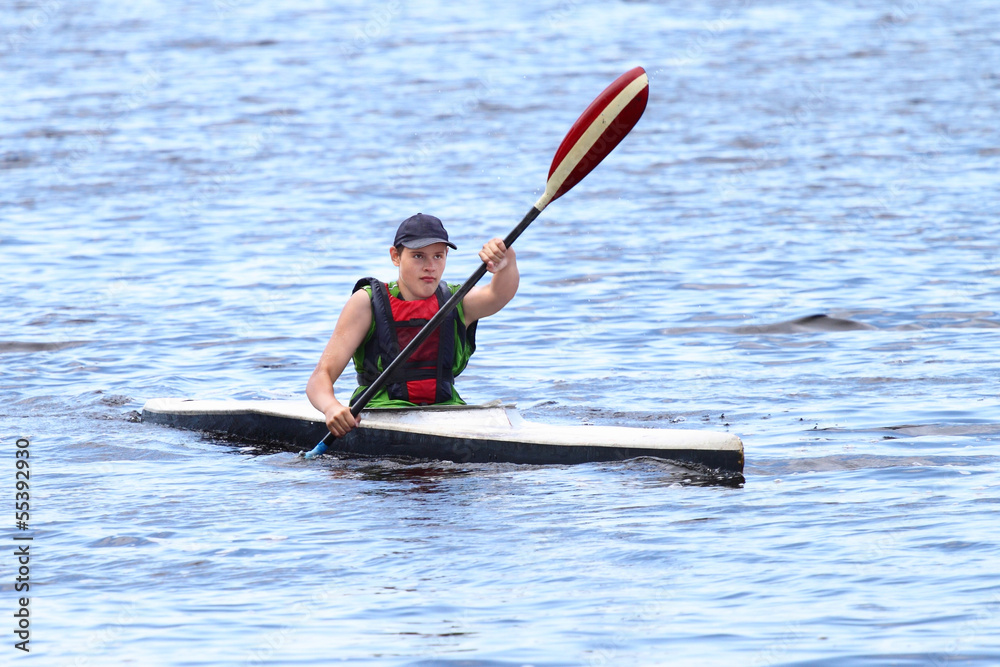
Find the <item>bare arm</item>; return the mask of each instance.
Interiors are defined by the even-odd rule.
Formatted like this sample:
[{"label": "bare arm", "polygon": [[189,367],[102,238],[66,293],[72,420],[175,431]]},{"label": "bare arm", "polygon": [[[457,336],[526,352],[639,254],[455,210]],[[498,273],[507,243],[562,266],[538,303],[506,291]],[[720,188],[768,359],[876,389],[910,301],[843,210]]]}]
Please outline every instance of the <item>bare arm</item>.
[{"label": "bare arm", "polygon": [[519,283],[519,274],[514,250],[505,248],[502,240],[495,238],[485,244],[479,254],[481,259],[487,263],[487,268],[493,275],[488,285],[474,289],[467,294],[463,301],[466,324],[470,325],[480,319],[494,314],[500,310],[515,296]]},{"label": "bare arm", "polygon": [[327,426],[334,435],[341,437],[356,426],[360,420],[354,418],[348,407],[340,403],[334,393],[333,384],[345,369],[356,349],[360,346],[371,326],[371,316],[370,298],[365,290],[360,290],[352,295],[343,309],[332,334],[307,384],[306,393],[312,405],[324,413]]}]

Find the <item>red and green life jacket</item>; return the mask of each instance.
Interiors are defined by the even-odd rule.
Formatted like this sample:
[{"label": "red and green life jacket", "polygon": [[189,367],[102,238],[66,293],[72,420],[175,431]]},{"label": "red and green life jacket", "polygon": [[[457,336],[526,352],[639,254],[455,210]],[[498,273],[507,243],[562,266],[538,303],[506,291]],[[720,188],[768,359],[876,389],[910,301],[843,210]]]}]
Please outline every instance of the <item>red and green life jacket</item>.
[{"label": "red and green life jacket", "polygon": [[[464,404],[454,385],[454,378],[463,371],[475,349],[475,332],[478,322],[466,328],[463,307],[460,303],[399,368],[384,386],[368,403],[368,407],[396,407],[433,404]],[[442,280],[435,294],[425,299],[409,301],[401,299],[397,282],[384,283],[374,278],[363,278],[356,283],[353,292],[363,289],[372,297],[372,323],[368,334],[353,356],[359,386],[352,396],[351,405],[382,372],[460,286],[450,287]]]}]

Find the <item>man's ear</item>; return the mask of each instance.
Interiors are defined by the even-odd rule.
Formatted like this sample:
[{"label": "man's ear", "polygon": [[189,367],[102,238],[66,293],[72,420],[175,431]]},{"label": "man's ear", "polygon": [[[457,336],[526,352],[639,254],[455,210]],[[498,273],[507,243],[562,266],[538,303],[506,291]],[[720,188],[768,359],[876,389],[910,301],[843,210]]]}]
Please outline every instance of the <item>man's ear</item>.
[{"label": "man's ear", "polygon": [[390,246],[389,252],[392,263],[396,266],[400,266],[401,258],[400,254],[395,246]]}]

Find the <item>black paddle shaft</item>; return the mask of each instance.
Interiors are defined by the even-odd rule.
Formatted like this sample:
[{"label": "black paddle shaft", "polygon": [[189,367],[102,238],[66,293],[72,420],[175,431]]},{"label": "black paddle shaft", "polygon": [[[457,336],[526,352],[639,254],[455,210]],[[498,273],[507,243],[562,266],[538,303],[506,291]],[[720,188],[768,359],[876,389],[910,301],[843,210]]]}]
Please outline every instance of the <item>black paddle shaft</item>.
[{"label": "black paddle shaft", "polygon": [[[379,376],[358,398],[350,410],[356,418],[373,397],[389,380],[391,376],[432,333],[484,275],[488,271],[487,266],[484,261],[477,269],[424,326],[417,334],[400,352],[397,356],[383,371]],[[508,249],[521,234],[542,211],[533,206],[518,225],[512,230],[504,240],[504,246]],[[329,432],[322,442],[328,444],[337,438]]]}]

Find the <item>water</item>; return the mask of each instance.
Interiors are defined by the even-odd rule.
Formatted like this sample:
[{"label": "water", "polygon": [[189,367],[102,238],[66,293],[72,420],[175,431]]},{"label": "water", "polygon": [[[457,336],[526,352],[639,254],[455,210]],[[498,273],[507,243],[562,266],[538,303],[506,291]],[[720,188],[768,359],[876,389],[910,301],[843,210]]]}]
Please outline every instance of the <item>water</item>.
[{"label": "water", "polygon": [[[991,665],[1000,663],[998,317],[999,18],[991,3],[598,3],[579,0],[494,7],[398,2],[372,4],[218,2],[12,3],[1,13],[0,295],[6,327],[0,338],[4,498],[14,494],[15,439],[31,441],[31,659],[38,664],[317,665],[337,661],[375,665]],[[523,283],[514,303],[479,328],[480,349],[459,385],[467,401],[514,400],[535,421],[730,430],[745,439],[746,483],[736,489],[656,460],[559,468],[294,458],[133,421],[145,400],[156,397],[281,398],[299,396],[356,278],[392,275],[386,249],[398,221],[420,210],[444,218],[457,245],[445,278],[459,282],[474,271],[482,241],[507,234],[541,192],[551,156],[572,121],[609,81],[638,63],[651,74],[649,109],[635,131],[587,180],[544,212],[516,245]],[[862,324],[856,331],[789,324],[817,313]],[[3,614],[17,611],[12,557],[3,567]],[[3,659],[20,655],[8,628]]]}]

